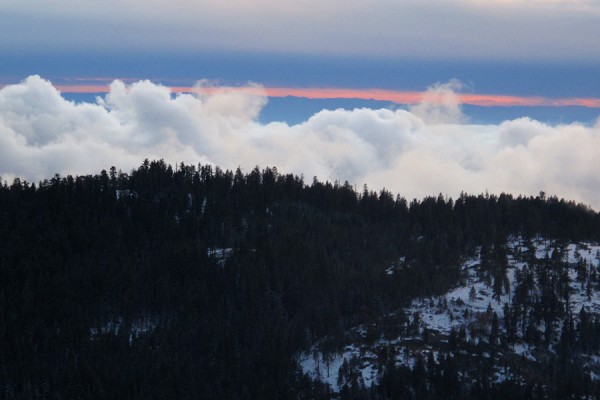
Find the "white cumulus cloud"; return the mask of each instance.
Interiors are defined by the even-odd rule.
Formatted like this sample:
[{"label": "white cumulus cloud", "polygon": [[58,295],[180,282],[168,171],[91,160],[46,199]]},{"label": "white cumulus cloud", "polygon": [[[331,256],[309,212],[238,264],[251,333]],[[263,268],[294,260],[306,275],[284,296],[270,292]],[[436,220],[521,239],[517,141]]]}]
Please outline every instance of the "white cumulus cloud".
[{"label": "white cumulus cloud", "polygon": [[0,91],[0,176],[10,181],[15,175],[33,182],[55,175],[96,173],[113,165],[127,172],[141,163],[144,158],[155,159],[162,158],[171,163],[212,163],[231,170],[239,166],[247,171],[256,166],[276,166],[280,171],[302,174],[309,179],[348,181],[360,188],[364,182],[372,189],[386,188],[410,199],[442,193],[455,197],[462,191],[475,194],[487,191],[491,193],[536,194],[540,191],[583,202],[600,210],[600,123],[590,126],[575,124],[552,126],[527,118],[506,121],[497,125],[478,125],[466,123],[455,94],[456,82],[431,86],[424,103],[407,110],[371,109],[323,110],[302,123],[291,126],[282,122],[259,124],[258,117],[267,99],[256,86],[250,91],[230,90],[200,90],[195,94],[172,94],[169,88],[145,80],[128,85],[118,81],[113,82],[107,95],[93,103],[75,103],[67,100],[47,81],[37,76],[31,76],[19,84],[7,86]]}]

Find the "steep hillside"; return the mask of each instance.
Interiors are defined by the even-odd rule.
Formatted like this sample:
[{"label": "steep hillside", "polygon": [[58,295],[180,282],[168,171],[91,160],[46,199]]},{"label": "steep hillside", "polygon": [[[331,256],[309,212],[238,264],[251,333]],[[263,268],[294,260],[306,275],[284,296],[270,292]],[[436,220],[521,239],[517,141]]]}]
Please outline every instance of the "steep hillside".
[{"label": "steep hillside", "polygon": [[[487,381],[490,386],[516,386],[535,383],[540,393],[553,397],[559,393],[564,397],[577,391],[581,395],[589,394],[600,379],[600,318],[600,245],[587,242],[569,243],[539,238],[530,240],[510,236],[500,249],[480,249],[478,256],[463,261],[461,280],[444,295],[416,298],[402,310],[404,320],[396,336],[385,332],[380,337],[372,337],[376,326],[362,325],[350,330],[348,343],[341,352],[324,353],[319,350],[321,343],[316,343],[310,351],[298,357],[303,371],[313,378],[330,385],[333,392],[345,394],[353,390],[368,388],[383,384],[394,369],[410,369],[423,368],[432,374],[449,362],[454,363],[455,382],[465,388]],[[399,262],[389,267],[386,273],[391,276],[399,269],[408,267],[403,257]],[[555,384],[565,378],[574,379],[569,388],[555,389]],[[503,253],[496,267],[492,258],[499,250]],[[542,371],[552,371],[553,363],[555,370],[546,376]],[[495,267],[501,271],[494,274]]]}]

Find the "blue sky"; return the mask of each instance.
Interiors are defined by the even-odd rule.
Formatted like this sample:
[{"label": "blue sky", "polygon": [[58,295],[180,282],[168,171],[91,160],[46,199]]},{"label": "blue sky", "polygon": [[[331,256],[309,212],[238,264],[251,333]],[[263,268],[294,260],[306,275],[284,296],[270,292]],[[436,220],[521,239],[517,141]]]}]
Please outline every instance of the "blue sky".
[{"label": "blue sky", "polygon": [[[375,189],[387,188],[411,198],[440,193],[456,196],[460,191],[535,194],[541,190],[600,208],[600,181],[595,176],[598,169],[600,73],[600,2],[587,0],[478,1],[470,0],[279,1],[158,1],[108,0],[98,4],[69,0],[41,1],[4,0],[0,6],[0,47],[2,51],[0,69],[0,174],[6,180],[18,175],[34,181],[56,173],[89,173],[115,165],[127,171],[147,157],[161,157],[170,162],[213,162],[227,168],[277,165],[281,170],[361,185],[366,182]],[[336,98],[268,97],[270,88],[367,91],[372,89],[423,93],[422,100],[404,104],[365,98],[345,99]],[[511,96],[539,105],[495,106],[466,103],[462,94],[496,97]],[[70,93],[66,88],[81,85],[108,85],[117,82],[101,93]],[[169,93],[170,86],[212,89],[211,93]],[[590,101],[593,107],[547,105],[566,100]],[[265,93],[234,93],[230,89],[249,86]],[[215,87],[226,91],[214,94]]]}]

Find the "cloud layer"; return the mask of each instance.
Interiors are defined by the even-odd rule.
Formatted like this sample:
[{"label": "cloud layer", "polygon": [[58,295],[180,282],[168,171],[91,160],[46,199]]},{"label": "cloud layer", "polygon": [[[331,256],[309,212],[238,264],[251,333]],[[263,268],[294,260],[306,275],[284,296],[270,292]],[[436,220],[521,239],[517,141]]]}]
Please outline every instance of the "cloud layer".
[{"label": "cloud layer", "polygon": [[238,51],[268,53],[368,55],[399,58],[549,60],[571,61],[576,60],[600,60],[600,6],[596,0],[541,0],[527,1],[505,0],[482,1],[466,0],[375,0],[367,2],[360,0],[312,2],[303,1],[231,0],[226,2],[214,0],[194,1],[189,0],[157,1],[112,0],[84,3],[73,0],[40,0],[33,2],[18,0],[4,0],[0,5],[0,47],[5,50],[62,51],[84,50],[157,51]]},{"label": "cloud layer", "polygon": [[600,208],[600,122],[591,127],[579,124],[551,126],[526,118],[506,121],[498,125],[470,125],[460,110],[455,82],[431,87],[422,103],[405,110],[371,109],[323,110],[302,123],[293,126],[280,122],[259,124],[258,117],[267,100],[258,85],[247,91],[231,90],[205,90],[207,83],[199,83],[201,89],[193,94],[172,94],[169,88],[145,80],[128,85],[116,80],[111,84],[109,93],[94,103],[75,103],[65,100],[51,83],[34,75],[19,84],[7,86],[0,90],[0,176],[9,180],[15,176],[34,181],[53,176],[57,171],[63,175],[96,173],[113,165],[126,171],[139,165],[144,158],[164,158],[167,162],[212,163],[231,169],[240,166],[247,171],[255,166],[276,166],[280,171],[302,174],[310,180],[315,175],[321,180],[347,180],[359,187],[366,183],[373,189],[385,188],[409,198],[443,193],[455,197],[462,191],[469,193],[493,193],[536,194],[541,190]]}]

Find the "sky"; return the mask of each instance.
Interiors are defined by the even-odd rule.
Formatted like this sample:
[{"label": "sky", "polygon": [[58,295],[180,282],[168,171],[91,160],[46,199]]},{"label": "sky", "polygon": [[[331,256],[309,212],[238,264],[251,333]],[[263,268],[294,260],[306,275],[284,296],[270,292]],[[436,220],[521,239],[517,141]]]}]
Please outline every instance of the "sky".
[{"label": "sky", "polygon": [[460,192],[535,195],[541,191],[600,209],[600,156],[600,1],[580,0],[471,0],[275,1],[108,0],[101,2],[2,0],[0,10],[0,176],[9,183],[16,176],[34,182],[55,175],[96,173],[113,165],[127,172],[147,158],[162,158],[171,163],[213,163],[224,168],[276,166],[280,172],[302,174],[309,183],[314,175],[323,181],[348,181],[359,188],[365,183],[373,190],[387,189],[411,199],[440,193],[455,198]]}]

